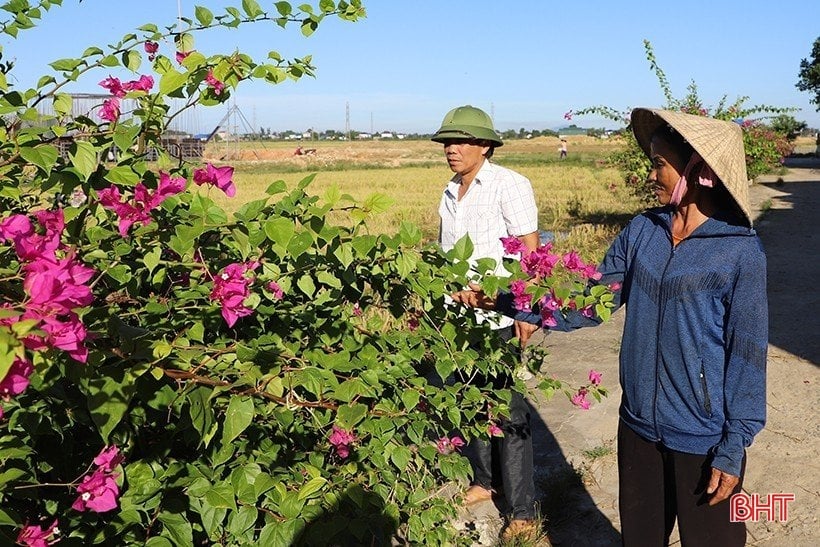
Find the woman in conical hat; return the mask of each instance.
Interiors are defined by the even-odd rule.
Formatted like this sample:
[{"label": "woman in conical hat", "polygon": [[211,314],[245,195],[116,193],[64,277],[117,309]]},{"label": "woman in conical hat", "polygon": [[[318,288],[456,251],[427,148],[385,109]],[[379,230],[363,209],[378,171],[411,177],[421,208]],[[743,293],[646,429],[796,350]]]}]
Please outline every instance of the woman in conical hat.
[{"label": "woman in conical hat", "polygon": [[[746,463],[745,449],[765,424],[766,358],[768,342],[768,311],[766,295],[766,259],[759,238],[753,229],[741,128],[737,124],[674,111],[639,108],[632,111],[631,130],[652,164],[648,178],[661,205],[636,216],[614,240],[599,268],[600,283],[616,288],[615,305],[625,305],[626,316],[619,359],[622,396],[618,433],[619,505],[623,543],[627,546],[666,546],[676,521],[683,546],[741,546],[747,534],[743,522],[732,522],[729,498],[741,488]],[[467,305],[494,306],[497,310],[559,331],[600,324],[599,320],[574,312],[549,316],[515,311],[510,294],[500,294],[494,303],[479,293],[464,291],[454,297]]]},{"label": "woman in conical hat", "polygon": [[621,282],[620,303],[626,304],[626,319],[620,359],[620,374],[623,391],[618,438],[621,525],[625,545],[666,545],[676,519],[683,545],[744,545],[746,534],[744,522],[731,522],[729,498],[741,488],[745,465],[745,449],[765,424],[765,374],[768,333],[765,253],[754,229],[749,202],[742,129],[735,123],[674,111],[639,108],[632,111],[631,129],[652,165],[648,178],[661,205],[636,217],[616,239],[601,265],[602,283]]}]

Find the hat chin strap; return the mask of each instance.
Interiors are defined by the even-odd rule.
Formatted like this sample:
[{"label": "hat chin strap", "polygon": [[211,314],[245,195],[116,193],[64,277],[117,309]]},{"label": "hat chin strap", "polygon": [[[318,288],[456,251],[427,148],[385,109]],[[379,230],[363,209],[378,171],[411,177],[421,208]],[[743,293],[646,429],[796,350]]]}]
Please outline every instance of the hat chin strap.
[{"label": "hat chin strap", "polygon": [[695,169],[696,166],[701,165],[697,174],[697,181],[699,185],[711,188],[714,187],[715,174],[711,168],[696,151],[693,153],[680,178],[673,190],[670,200],[670,204],[674,206],[680,205],[688,189],[688,179]]}]

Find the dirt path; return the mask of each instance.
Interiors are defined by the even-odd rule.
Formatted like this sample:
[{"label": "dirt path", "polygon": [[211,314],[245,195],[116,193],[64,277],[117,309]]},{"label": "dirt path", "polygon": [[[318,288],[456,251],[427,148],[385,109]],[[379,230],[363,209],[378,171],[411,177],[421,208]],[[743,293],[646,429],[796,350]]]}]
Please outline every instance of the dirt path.
[{"label": "dirt path", "polygon": [[[748,522],[748,545],[771,547],[820,545],[820,461],[817,456],[820,449],[820,295],[818,275],[820,268],[820,240],[816,224],[820,207],[820,161],[791,162],[786,176],[761,178],[751,189],[752,206],[759,214],[756,224],[768,256],[768,292],[770,311],[770,342],[768,358],[768,423],[748,451],[748,466],[744,489],[749,494],[794,493],[786,522]],[[600,327],[567,333],[554,332],[537,340],[551,353],[542,372],[564,379],[584,381],[590,367],[604,373],[604,383],[611,388],[610,396],[587,411],[578,410],[559,394],[549,403],[533,397],[536,483],[547,533],[554,546],[601,546],[620,545],[615,440],[620,389],[618,385],[618,354],[624,313],[615,313],[611,322]],[[492,545],[500,523],[498,509],[490,502],[474,508],[470,517],[483,532],[481,545]],[[679,544],[676,534],[672,545]]]}]

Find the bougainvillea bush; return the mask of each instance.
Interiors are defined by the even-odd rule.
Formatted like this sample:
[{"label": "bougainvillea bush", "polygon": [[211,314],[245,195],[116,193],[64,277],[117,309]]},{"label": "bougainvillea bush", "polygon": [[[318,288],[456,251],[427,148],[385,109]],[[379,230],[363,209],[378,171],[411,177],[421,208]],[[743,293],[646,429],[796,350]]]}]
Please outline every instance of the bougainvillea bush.
[{"label": "bougainvillea bush", "polygon": [[[695,115],[707,116],[740,124],[743,130],[744,145],[746,153],[747,174],[750,180],[781,167],[784,158],[794,151],[786,133],[773,130],[766,122],[768,118],[793,112],[794,108],[761,105],[747,106],[749,96],[740,96],[730,105],[725,95],[713,109],[704,105],[694,81],[689,84],[686,95],[681,99],[675,98],[665,74],[658,64],[651,43],[644,39],[647,60],[657,79],[666,100],[665,109],[676,110]],[[630,131],[624,131],[625,148],[612,154],[608,160],[624,173],[624,182],[634,195],[648,204],[654,204],[656,200],[652,185],[645,182],[650,168],[650,163]],[[568,119],[577,116],[596,114],[625,125],[629,124],[629,110],[624,111],[608,106],[592,106],[575,111],[571,110],[564,115]]]},{"label": "bougainvillea bush", "polygon": [[[445,296],[468,283],[472,246],[466,238],[448,253],[421,244],[421,230],[406,223],[396,235],[369,235],[367,219],[387,208],[387,199],[376,194],[359,201],[332,189],[318,197],[308,192],[313,175],[292,188],[271,180],[266,198],[246,203],[230,216],[211,199],[217,192],[239,197],[233,166],[171,157],[160,138],[179,108],[221,105],[248,79],[276,83],[314,73],[308,59],[288,60],[274,51],[261,63],[240,52],[225,54],[197,50],[195,36],[212,28],[271,23],[287,29],[296,24],[307,37],[329,16],[353,22],[365,14],[359,1],[321,1],[317,7],[277,2],[265,8],[251,0],[218,14],[203,7],[167,28],[147,23],[106,48],[91,46],[79,57],[58,59],[32,89],[15,89],[11,63],[0,66],[0,485],[0,533],[6,542],[27,545],[242,545],[440,543],[471,542],[453,532],[454,503],[442,497],[445,484],[466,481],[470,467],[459,451],[473,437],[504,434],[498,425],[508,410],[509,393],[475,381],[515,366],[516,348],[501,341],[469,311],[445,305]],[[9,37],[33,30],[40,18],[57,11],[59,0],[5,3],[6,18],[0,26]],[[90,112],[75,112],[64,84],[92,80],[107,96]],[[579,407],[587,407],[586,394],[601,395],[600,376],[592,374],[577,387],[550,379],[544,390],[568,392]],[[605,295],[573,296],[568,288],[562,306],[605,310]],[[49,102],[53,115],[41,115],[38,106]],[[510,281],[488,280],[495,291]],[[544,250],[539,260],[558,261]],[[528,277],[520,267],[512,280]],[[543,286],[530,295],[544,299]]]}]

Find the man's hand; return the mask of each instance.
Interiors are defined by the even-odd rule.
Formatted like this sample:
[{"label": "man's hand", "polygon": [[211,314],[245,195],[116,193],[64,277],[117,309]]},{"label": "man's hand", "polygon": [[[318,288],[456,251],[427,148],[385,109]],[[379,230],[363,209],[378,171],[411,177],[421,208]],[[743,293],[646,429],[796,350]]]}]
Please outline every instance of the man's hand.
[{"label": "man's hand", "polygon": [[514,323],[514,329],[515,337],[518,338],[521,347],[524,348],[533,333],[539,329],[539,325],[523,321],[515,320]]},{"label": "man's hand", "polygon": [[730,474],[712,467],[711,476],[705,493],[713,495],[709,500],[710,507],[728,498],[732,495],[733,491],[739,482],[739,477]]},{"label": "man's hand", "polygon": [[452,294],[451,296],[453,300],[469,307],[489,310],[493,310],[495,307],[495,300],[484,292],[479,285],[470,282],[469,288]]}]

